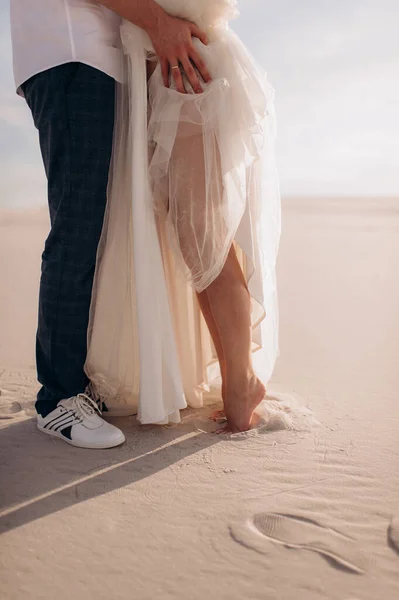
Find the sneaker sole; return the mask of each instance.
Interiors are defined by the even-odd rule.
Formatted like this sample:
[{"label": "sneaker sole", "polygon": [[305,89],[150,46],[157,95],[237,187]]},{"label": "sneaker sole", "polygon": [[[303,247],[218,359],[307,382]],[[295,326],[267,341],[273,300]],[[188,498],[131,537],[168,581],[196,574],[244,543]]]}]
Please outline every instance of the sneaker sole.
[{"label": "sneaker sole", "polygon": [[119,446],[125,442],[125,438],[124,434],[121,434],[120,441],[105,445],[104,444],[98,445],[87,445],[75,442],[67,438],[61,434],[47,429],[37,424],[37,427],[39,431],[46,434],[60,439],[70,445],[86,449],[107,449]]}]

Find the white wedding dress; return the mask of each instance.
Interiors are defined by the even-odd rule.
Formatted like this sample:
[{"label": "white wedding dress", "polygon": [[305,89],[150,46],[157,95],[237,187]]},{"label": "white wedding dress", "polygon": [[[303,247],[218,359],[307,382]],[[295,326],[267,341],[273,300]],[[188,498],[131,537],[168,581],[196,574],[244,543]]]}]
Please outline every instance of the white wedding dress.
[{"label": "white wedding dress", "polygon": [[173,87],[165,88],[159,64],[147,82],[146,61],[155,59],[151,41],[145,32],[127,21],[122,24],[121,34],[126,60],[126,82],[118,86],[113,158],[111,167],[106,216],[98,253],[89,328],[86,371],[96,391],[105,401],[114,414],[136,414],[142,424],[180,422],[180,408],[201,406],[207,393],[220,393],[220,375],[215,351],[197,302],[196,293],[205,289],[221,273],[230,245],[234,244],[251,294],[254,362],[258,375],[266,384],[272,373],[278,351],[278,315],[275,268],[280,232],[280,197],[274,157],[275,121],[273,102],[275,94],[264,73],[227,23],[237,15],[235,0],[157,0],[169,13],[192,21],[208,33],[209,43],[206,47],[196,38],[194,43],[206,62],[212,78],[201,94],[180,94]]}]

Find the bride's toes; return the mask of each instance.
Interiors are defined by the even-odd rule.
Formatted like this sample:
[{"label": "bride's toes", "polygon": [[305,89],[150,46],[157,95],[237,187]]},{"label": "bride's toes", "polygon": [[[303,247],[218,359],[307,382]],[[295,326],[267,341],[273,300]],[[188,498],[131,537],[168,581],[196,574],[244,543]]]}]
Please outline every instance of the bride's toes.
[{"label": "bride's toes", "polygon": [[214,432],[218,435],[229,434],[233,433],[233,432],[230,426],[226,423],[227,424],[223,427],[219,428]]},{"label": "bride's toes", "polygon": [[213,421],[213,422],[224,421],[226,420],[226,416],[224,410],[216,410],[218,411],[214,411],[209,417],[209,419]]}]

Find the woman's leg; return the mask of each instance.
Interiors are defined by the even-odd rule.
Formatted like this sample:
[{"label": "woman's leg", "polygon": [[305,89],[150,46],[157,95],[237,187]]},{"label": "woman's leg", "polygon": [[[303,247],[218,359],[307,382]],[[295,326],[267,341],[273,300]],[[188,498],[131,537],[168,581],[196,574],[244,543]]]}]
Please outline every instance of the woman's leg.
[{"label": "woman's leg", "polygon": [[221,389],[223,403],[225,399],[226,389],[226,362],[224,356],[223,348],[219,332],[212,313],[206,289],[205,291],[197,294],[197,296],[201,310],[209,330],[212,340],[214,344],[219,362],[222,380],[222,391]]},{"label": "woman's leg", "polygon": [[[175,234],[177,243],[184,261],[191,272],[193,282],[202,284],[204,275],[212,272],[224,247],[229,231],[224,202],[222,171],[217,138],[205,134],[201,126],[201,114],[197,114],[195,105],[189,103],[181,109],[181,116],[176,135],[176,139],[169,163],[169,174],[167,184],[169,188],[168,225]],[[252,363],[252,335],[250,294],[234,248],[232,246],[220,275],[197,297],[215,346],[220,363],[223,382],[222,394],[228,425],[232,431],[241,431],[249,428],[254,410],[265,395],[265,387],[256,377]]]},{"label": "woman's leg", "polygon": [[225,385],[224,406],[229,428],[234,432],[247,430],[250,426],[253,413],[256,407],[264,397],[266,392],[265,386],[257,377],[254,371],[252,361],[252,348],[251,300],[244,276],[237,258],[234,247],[232,247],[221,273],[203,293],[207,295],[209,306],[219,337],[224,360],[225,376]]},{"label": "woman's leg", "polygon": [[[265,388],[255,375],[252,363],[252,343],[251,300],[244,276],[233,246],[232,246],[221,273],[198,297],[201,307],[218,355],[223,379],[222,393],[226,416],[232,431],[246,430],[250,427],[253,411],[265,395]],[[182,133],[176,146],[171,167],[172,180],[169,210],[169,218],[177,237],[179,248],[195,282],[201,279],[202,275],[211,269],[228,233],[220,203],[222,186],[219,175],[220,170],[215,150],[214,172],[208,181],[205,175],[204,152],[204,141],[202,135],[183,135],[188,129],[184,123],[180,126]]]}]

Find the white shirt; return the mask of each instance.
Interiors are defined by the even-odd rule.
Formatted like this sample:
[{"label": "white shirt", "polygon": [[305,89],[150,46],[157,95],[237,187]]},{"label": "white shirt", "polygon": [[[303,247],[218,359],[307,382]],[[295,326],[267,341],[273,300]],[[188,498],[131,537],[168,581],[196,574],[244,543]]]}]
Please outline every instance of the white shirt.
[{"label": "white shirt", "polygon": [[121,18],[93,0],[10,0],[11,30],[14,76],[18,94],[23,95],[20,85],[34,75],[50,68],[70,62],[81,62],[98,69],[119,81],[122,79],[122,53],[120,35]]}]

